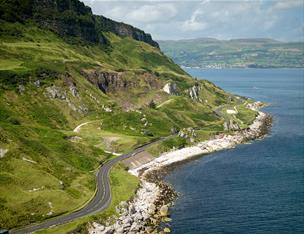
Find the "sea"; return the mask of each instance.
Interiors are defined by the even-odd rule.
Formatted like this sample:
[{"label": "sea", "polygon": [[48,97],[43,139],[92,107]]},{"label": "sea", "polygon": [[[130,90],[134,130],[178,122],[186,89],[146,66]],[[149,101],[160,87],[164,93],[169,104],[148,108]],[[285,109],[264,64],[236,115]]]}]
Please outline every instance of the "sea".
[{"label": "sea", "polygon": [[209,80],[225,90],[232,93],[269,103],[268,107],[262,110],[273,115],[273,126],[269,135],[263,139],[257,140],[248,144],[244,144],[232,149],[222,151],[205,156],[183,164],[175,169],[164,179],[171,184],[180,195],[170,210],[172,220],[169,224],[173,234],[222,233],[304,233],[304,69],[222,69],[218,70],[186,69],[193,77]]}]

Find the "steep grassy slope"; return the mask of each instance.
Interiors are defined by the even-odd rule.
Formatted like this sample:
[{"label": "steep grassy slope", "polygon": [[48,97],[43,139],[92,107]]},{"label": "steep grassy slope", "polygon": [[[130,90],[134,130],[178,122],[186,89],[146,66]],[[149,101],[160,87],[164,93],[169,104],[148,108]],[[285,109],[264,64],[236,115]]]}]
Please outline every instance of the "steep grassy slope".
[{"label": "steep grassy slope", "polygon": [[304,46],[303,42],[293,42],[287,43],[266,39],[250,39],[228,40],[218,40],[210,38],[203,39],[184,40],[176,41],[159,41],[162,50],[177,63],[184,66],[208,68],[209,67],[223,68],[228,67],[258,67],[262,68],[273,67],[288,67],[295,68],[304,66],[303,56],[304,54]]},{"label": "steep grassy slope", "polygon": [[[231,107],[244,104],[245,100],[230,95],[207,81],[195,81],[161,52],[157,47],[131,37],[123,37],[107,30],[103,34],[107,44],[89,42],[75,37],[67,37],[51,31],[32,21],[10,22],[2,20],[0,26],[0,145],[1,152],[0,163],[0,227],[11,228],[39,221],[74,210],[86,203],[95,192],[95,171],[101,162],[115,156],[108,152],[126,152],[139,145],[158,137],[171,134],[172,129],[199,128],[201,132],[195,140],[200,141],[200,137],[222,131],[225,118],[213,111],[219,106]],[[131,196],[137,185],[137,179],[127,174],[120,167],[113,171],[113,191],[120,191],[114,193],[115,204]],[[166,93],[161,89],[168,83],[176,84],[175,95]],[[190,144],[190,139],[179,139],[166,145],[166,149],[179,144]],[[196,87],[198,99],[190,99],[189,91]],[[237,117],[245,119],[255,114],[247,111]],[[77,132],[72,131],[76,126],[85,122],[90,122]],[[127,195],[121,196],[121,190]]]}]

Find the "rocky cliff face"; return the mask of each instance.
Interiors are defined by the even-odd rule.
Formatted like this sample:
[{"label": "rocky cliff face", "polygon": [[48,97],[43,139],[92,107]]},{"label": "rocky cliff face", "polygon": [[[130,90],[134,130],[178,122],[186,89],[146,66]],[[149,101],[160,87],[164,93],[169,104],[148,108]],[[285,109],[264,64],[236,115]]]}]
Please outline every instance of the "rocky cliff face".
[{"label": "rocky cliff face", "polygon": [[168,83],[163,87],[163,91],[171,95],[173,95],[177,94],[177,89],[175,88],[177,88],[175,83]]},{"label": "rocky cliff face", "polygon": [[[90,82],[100,89],[102,92],[106,93],[110,90],[112,90],[120,88],[125,88],[127,87],[127,83],[124,81],[119,73],[109,72],[102,72],[94,70],[90,70],[92,71],[82,71],[82,75]],[[132,85],[128,84],[128,86]]]},{"label": "rocky cliff face", "polygon": [[107,39],[103,36],[103,32],[111,32],[123,37],[130,37],[136,40],[145,42],[155,47],[159,48],[158,43],[152,40],[151,34],[147,34],[143,31],[132,26],[123,23],[119,23],[101,16],[97,16],[93,15],[91,9],[78,0],[10,0],[11,1],[0,0],[1,9],[0,10],[0,19],[13,22],[24,22],[25,20],[32,19],[42,27],[47,28],[61,36],[80,38],[86,41],[103,44],[107,44]]},{"label": "rocky cliff face", "polygon": [[189,94],[192,100],[198,101],[200,100],[199,95],[200,89],[201,89],[199,85],[197,84],[196,84],[191,88],[189,90]]},{"label": "rocky cliff face", "polygon": [[33,3],[33,17],[36,22],[43,27],[45,27],[57,33],[61,36],[67,36],[78,37],[90,42],[105,44],[106,40],[104,36],[96,31],[95,26],[95,20],[93,16],[90,8],[85,6],[81,1],[75,0],[34,0]]},{"label": "rocky cliff face", "polygon": [[93,70],[83,70],[82,75],[90,82],[100,89],[103,93],[111,93],[119,91],[126,91],[133,88],[139,88],[154,89],[159,89],[160,85],[159,81],[146,72],[142,74],[133,79],[129,79],[126,74],[122,73],[114,72],[108,72]]},{"label": "rocky cliff face", "polygon": [[147,34],[143,31],[132,26],[127,24],[117,22],[102,16],[95,16],[97,28],[100,32],[105,31],[113,32],[117,35],[124,37],[130,37],[136,40],[145,42],[155,47],[159,48],[159,46],[157,42],[153,41],[151,35]]},{"label": "rocky cliff face", "polygon": [[1,2],[0,18],[5,20],[14,22],[16,21],[23,22],[27,20],[32,20],[41,26],[50,30],[64,37],[68,36],[80,38],[86,41],[104,44],[106,41],[104,36],[96,31],[95,26],[95,20],[90,8],[86,6],[81,2],[77,0],[25,0],[21,1],[15,0],[8,1],[0,0]]}]

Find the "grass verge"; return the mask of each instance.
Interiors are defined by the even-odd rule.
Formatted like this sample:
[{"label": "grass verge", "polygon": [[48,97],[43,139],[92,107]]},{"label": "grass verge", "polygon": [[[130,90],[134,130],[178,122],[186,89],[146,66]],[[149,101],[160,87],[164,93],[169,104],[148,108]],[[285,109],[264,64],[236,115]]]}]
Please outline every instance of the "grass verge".
[{"label": "grass verge", "polygon": [[110,175],[110,183],[111,189],[112,199],[110,207],[105,210],[105,211],[95,215],[84,217],[63,225],[61,225],[37,232],[39,234],[64,234],[72,231],[80,227],[86,224],[87,222],[95,220],[100,222],[104,222],[109,217],[116,214],[115,208],[121,201],[125,201],[130,200],[134,196],[135,192],[139,185],[139,179],[136,177],[129,174],[121,164],[118,164],[111,170]]}]

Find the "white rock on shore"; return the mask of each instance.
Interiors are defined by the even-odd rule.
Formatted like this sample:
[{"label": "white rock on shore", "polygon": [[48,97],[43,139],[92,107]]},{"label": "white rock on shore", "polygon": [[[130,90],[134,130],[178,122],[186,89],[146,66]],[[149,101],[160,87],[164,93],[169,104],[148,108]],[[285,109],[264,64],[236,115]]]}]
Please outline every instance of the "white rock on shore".
[{"label": "white rock on shore", "polygon": [[164,166],[167,166],[174,163],[185,160],[198,155],[205,154],[217,151],[234,147],[236,145],[241,143],[247,139],[253,139],[259,136],[260,132],[260,129],[263,124],[264,119],[266,118],[266,114],[261,111],[249,128],[238,132],[236,135],[225,135],[219,139],[209,140],[201,142],[194,146],[188,147],[183,148],[178,150],[162,154],[161,156],[148,163],[133,169],[128,170],[132,175],[139,176],[140,172],[144,169],[147,171],[158,169]]},{"label": "white rock on shore", "polygon": [[96,234],[129,233],[147,233],[148,227],[147,222],[154,208],[155,210],[154,202],[157,198],[159,194],[159,189],[157,185],[143,180],[141,182],[141,186],[138,190],[134,199],[130,203],[123,202],[117,207],[117,211],[120,215],[119,219],[117,219],[115,223],[111,225],[106,227],[103,225],[94,222],[89,230],[89,234]]},{"label": "white rock on shore", "polygon": [[[154,229],[148,224],[154,222],[154,215],[157,209],[154,204],[161,195],[161,188],[155,183],[147,182],[145,178],[151,172],[174,163],[188,159],[195,156],[209,153],[225,149],[231,148],[243,142],[257,138],[262,135],[262,126],[264,125],[267,115],[262,112],[258,112],[258,115],[249,128],[239,131],[234,135],[220,135],[216,137],[216,139],[204,141],[199,143],[194,146],[184,148],[163,154],[159,157],[150,162],[128,171],[135,176],[140,176],[141,182],[141,186],[138,190],[134,199],[130,203],[122,202],[118,208],[117,206],[117,211],[120,215],[120,216],[115,223],[107,227],[94,222],[89,230],[89,234],[103,234],[136,233],[151,233]],[[159,210],[159,215],[165,217],[168,213],[168,206],[164,203]],[[259,108],[262,104],[258,103],[250,105],[251,109]],[[169,229],[165,231],[170,231]]]}]

